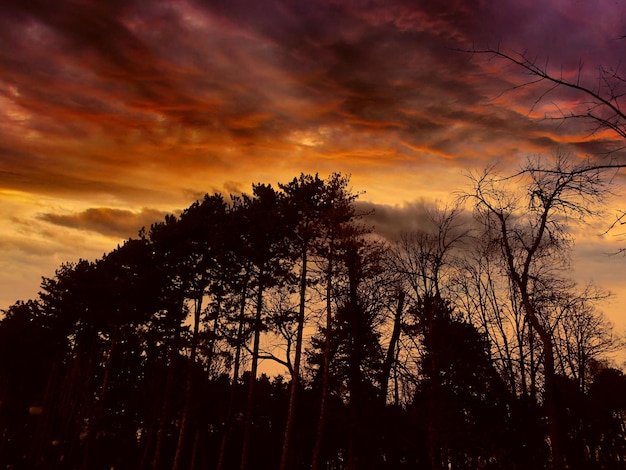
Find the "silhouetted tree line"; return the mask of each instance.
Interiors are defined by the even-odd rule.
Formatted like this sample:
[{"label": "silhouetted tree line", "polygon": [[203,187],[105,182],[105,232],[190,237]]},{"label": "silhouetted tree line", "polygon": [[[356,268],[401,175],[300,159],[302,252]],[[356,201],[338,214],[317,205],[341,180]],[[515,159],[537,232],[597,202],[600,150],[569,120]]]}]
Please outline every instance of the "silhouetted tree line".
[{"label": "silhouetted tree line", "polygon": [[[539,211],[539,226],[507,202],[487,174],[475,179],[476,219],[460,209],[433,210],[421,229],[386,240],[367,227],[346,176],[335,174],[325,179],[305,174],[277,187],[255,184],[250,195],[232,196],[228,203],[221,194],[207,195],[176,216],[170,215],[98,260],[63,264],[52,278],[44,278],[38,299],[15,303],[5,311],[0,326],[0,462],[4,468],[115,469],[532,469],[552,467],[557,432],[562,460],[571,468],[626,469],[626,376],[603,360],[605,354],[617,347],[610,328],[593,305],[603,294],[590,286],[581,291],[562,275],[568,244],[557,213]],[[531,182],[531,203],[538,207],[549,183],[544,180]],[[284,373],[271,378],[258,370],[272,360]],[[549,228],[548,237],[534,228]]]}]

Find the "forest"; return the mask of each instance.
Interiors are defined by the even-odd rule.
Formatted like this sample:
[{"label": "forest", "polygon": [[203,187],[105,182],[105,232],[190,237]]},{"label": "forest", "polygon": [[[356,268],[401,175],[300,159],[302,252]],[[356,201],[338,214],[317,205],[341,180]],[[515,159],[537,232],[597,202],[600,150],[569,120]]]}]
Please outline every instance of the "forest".
[{"label": "forest", "polygon": [[468,189],[450,206],[431,208],[412,230],[381,233],[345,174],[336,173],[324,178],[306,173],[279,185],[254,184],[249,195],[208,194],[177,214],[165,216],[96,261],[80,260],[61,265],[53,277],[43,278],[38,298],[17,302],[4,310],[0,326],[0,467],[16,469],[282,469],[626,469],[626,375],[610,358],[624,344],[599,309],[607,294],[600,286],[574,284],[567,269],[574,239],[568,224],[588,219],[599,210],[611,179],[608,170],[568,156],[531,159],[516,176],[504,179],[494,167],[471,175]]}]

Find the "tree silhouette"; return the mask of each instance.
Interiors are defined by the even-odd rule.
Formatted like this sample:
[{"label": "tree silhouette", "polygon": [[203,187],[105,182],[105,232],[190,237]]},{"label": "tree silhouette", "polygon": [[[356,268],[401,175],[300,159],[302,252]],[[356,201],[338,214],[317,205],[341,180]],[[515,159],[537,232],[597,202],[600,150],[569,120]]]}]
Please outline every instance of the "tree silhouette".
[{"label": "tree silhouette", "polygon": [[298,259],[300,264],[300,271],[298,289],[298,311],[296,321],[296,336],[294,360],[290,386],[288,411],[280,465],[281,470],[287,470],[293,463],[291,451],[295,425],[297,396],[300,388],[301,362],[303,347],[303,337],[307,299],[307,290],[311,282],[309,278],[309,258],[314,254],[313,249],[321,234],[323,210],[322,204],[324,199],[325,183],[317,175],[313,176],[301,174],[298,179],[294,178],[291,182],[279,187],[285,192],[284,207],[286,217],[293,220],[294,231],[291,243],[294,258]]},{"label": "tree silhouette", "polygon": [[[542,294],[543,285],[541,278],[547,275],[553,279],[555,268],[563,265],[570,241],[561,222],[562,218],[575,217],[581,219],[594,213],[594,206],[605,194],[606,183],[600,170],[589,170],[589,165],[575,166],[564,155],[556,155],[552,166],[545,167],[542,161],[530,162],[521,174],[528,176],[523,199],[502,189],[502,179],[490,170],[473,179],[474,189],[470,196],[475,201],[477,214],[484,224],[489,238],[498,245],[505,261],[509,278],[520,298],[526,319],[540,338],[542,345],[545,384],[544,389],[544,400],[548,419],[554,469],[564,468],[555,391],[555,358],[554,343],[550,327],[542,318],[538,300]],[[525,204],[520,208],[521,200]]]},{"label": "tree silhouette", "polygon": [[251,375],[248,387],[248,394],[241,461],[240,468],[244,470],[248,467],[248,461],[252,436],[252,431],[254,407],[254,389],[256,384],[259,355],[261,331],[264,327],[262,321],[263,305],[265,289],[282,282],[282,277],[288,274],[289,268],[283,265],[289,262],[286,252],[285,239],[290,227],[284,225],[288,222],[281,210],[281,202],[282,196],[270,186],[256,184],[253,188],[253,197],[244,196],[244,209],[243,215],[246,225],[244,248],[255,269],[256,279],[256,299],[255,314],[253,322],[253,344],[251,370]]},{"label": "tree silhouette", "polygon": [[[603,292],[590,288],[580,291],[555,268],[565,265],[568,243],[561,215],[586,215],[594,210],[588,204],[603,192],[599,173],[563,166],[553,169],[535,164],[517,176],[530,176],[526,206],[503,203],[524,201],[496,186],[509,180],[480,179],[474,195],[485,230],[477,240],[474,222],[457,210],[431,212],[430,222],[397,240],[386,241],[362,225],[348,178],[336,173],[325,180],[306,174],[276,187],[254,184],[251,195],[233,196],[228,203],[218,194],[203,197],[177,215],[169,215],[95,261],[82,260],[61,265],[53,277],[43,279],[38,298],[9,306],[0,322],[0,466],[19,468],[149,469],[262,467],[363,469],[394,468],[550,468],[555,442],[545,420],[549,414],[546,392],[551,386],[562,459],[572,468],[624,468],[624,373],[603,362],[607,352],[622,346],[595,307]],[[259,362],[268,358],[285,367],[288,377],[260,375]],[[545,338],[552,342],[553,377],[546,366]],[[534,390],[545,390],[541,401]]]},{"label": "tree silhouette", "polygon": [[504,383],[494,368],[489,353],[490,347],[484,336],[479,333],[474,326],[458,318],[445,300],[437,297],[425,296],[413,309],[412,316],[417,320],[413,327],[414,333],[423,336],[424,352],[421,361],[422,376],[414,399],[415,406],[425,414],[429,446],[430,468],[477,468],[495,457],[504,461],[508,449],[507,438],[509,422],[504,411],[511,402]]},{"label": "tree silhouette", "polygon": [[327,410],[330,389],[331,373],[331,358],[334,333],[333,298],[333,284],[340,266],[340,260],[345,248],[344,241],[360,233],[364,230],[355,224],[357,216],[354,202],[359,194],[353,194],[348,187],[349,178],[336,173],[327,179],[322,201],[321,235],[316,250],[320,258],[325,284],[325,325],[323,329],[323,359],[320,365],[321,377],[321,391],[319,416],[312,459],[312,469],[317,470],[321,464],[322,448],[326,426]]}]

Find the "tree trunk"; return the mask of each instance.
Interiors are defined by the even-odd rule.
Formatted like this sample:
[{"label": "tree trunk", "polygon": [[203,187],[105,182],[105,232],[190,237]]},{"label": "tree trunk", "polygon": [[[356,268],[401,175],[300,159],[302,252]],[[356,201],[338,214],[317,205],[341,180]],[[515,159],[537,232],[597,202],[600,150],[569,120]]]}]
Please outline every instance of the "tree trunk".
[{"label": "tree trunk", "polygon": [[306,298],[307,278],[307,248],[304,246],[302,254],[302,264],[299,291],[299,309],[297,321],[297,331],[293,372],[291,381],[288,411],[285,432],[281,457],[280,470],[288,470],[290,461],[291,444],[293,437],[295,421],[295,415],[297,396],[299,386],[301,354],[302,353],[304,320]]},{"label": "tree trunk", "polygon": [[[51,437],[58,437],[51,434],[51,428],[50,423],[54,407],[59,404],[59,395],[60,391],[57,384],[60,382],[59,371],[59,359],[53,361],[49,371],[44,394],[42,400],[42,407],[43,411],[39,418],[32,440],[30,447],[29,456],[26,462],[33,467],[42,459],[46,459],[46,445],[49,441]],[[1,449],[2,447],[0,444],[0,457],[2,454]]]},{"label": "tree trunk", "polygon": [[168,364],[168,368],[164,393],[161,409],[161,413],[156,434],[156,441],[155,448],[152,460],[152,470],[158,470],[161,465],[161,456],[163,448],[163,443],[166,432],[165,429],[168,418],[170,403],[170,397],[174,382],[173,371],[174,368],[172,364]]},{"label": "tree trunk", "polygon": [[399,382],[398,378],[399,376],[398,372],[399,358],[400,348],[396,344],[395,354],[395,358],[393,363],[394,375],[394,404],[396,407],[399,406],[400,401],[399,390]]},{"label": "tree trunk", "polygon": [[402,316],[403,312],[405,297],[406,295],[404,291],[400,289],[398,297],[398,303],[394,317],[394,323],[391,338],[386,353],[385,360],[383,364],[381,375],[381,399],[383,407],[386,404],[387,398],[390,374],[396,354],[397,345],[400,337]]},{"label": "tree trunk", "polygon": [[197,352],[200,318],[204,294],[204,290],[202,287],[196,301],[194,312],[194,318],[192,339],[189,358],[188,359],[188,367],[185,388],[184,402],[179,430],[178,438],[172,470],[177,470],[180,468],[185,438],[187,431],[192,402],[193,386],[193,375]]},{"label": "tree trunk", "polygon": [[362,444],[361,440],[360,415],[363,411],[362,406],[362,379],[361,366],[363,359],[361,351],[362,345],[362,339],[359,316],[363,313],[359,307],[357,286],[359,282],[358,267],[358,253],[356,247],[350,247],[347,254],[347,262],[349,286],[348,311],[348,317],[350,332],[348,385],[350,397],[349,407],[350,413],[350,421],[348,441],[348,456],[347,469],[352,470],[359,468]]},{"label": "tree trunk", "polygon": [[553,345],[551,333],[543,327],[537,316],[533,305],[527,294],[525,289],[519,288],[522,292],[522,299],[528,320],[539,336],[542,343],[542,347],[544,356],[544,379],[545,383],[544,398],[544,404],[548,420],[548,425],[550,442],[552,457],[552,468],[555,470],[564,470],[565,466],[561,444],[558,419],[558,412],[555,394],[555,374]]},{"label": "tree trunk", "polygon": [[533,333],[533,328],[532,324],[528,321],[529,348],[529,362],[530,384],[530,395],[533,401],[533,402],[537,403],[537,369],[535,359],[535,348],[534,344],[535,337]]},{"label": "tree trunk", "polygon": [[85,352],[80,344],[75,346],[72,366],[68,371],[62,388],[63,394],[59,407],[60,411],[59,416],[63,417],[60,427],[59,440],[61,444],[60,452],[69,462],[74,461],[76,450],[79,445],[79,437],[86,413],[84,407],[85,397],[89,396],[91,379],[94,375],[93,364],[94,345],[92,341]]},{"label": "tree trunk", "polygon": [[81,465],[81,469],[88,469],[93,465],[92,458],[93,448],[96,440],[96,436],[105,410],[104,403],[109,385],[110,380],[113,356],[116,352],[118,330],[116,328],[111,334],[109,349],[104,368],[104,373],[102,382],[96,403],[93,406],[93,408],[87,429],[87,435],[83,453],[83,457]]},{"label": "tree trunk", "polygon": [[552,453],[553,469],[556,470],[566,469],[562,452],[558,414],[555,392],[555,380],[554,357],[552,341],[549,332],[547,338],[543,341],[544,363],[545,385],[545,391],[544,402],[548,418],[549,434]]},{"label": "tree trunk", "polygon": [[261,267],[258,276],[257,305],[254,326],[254,339],[250,379],[247,398],[246,413],[240,470],[247,470],[251,442],[252,440],[252,429],[254,409],[254,396],[258,365],[258,360],[260,344],[261,316],[263,306],[262,302],[263,298],[263,281],[264,271]]},{"label": "tree trunk", "polygon": [[437,399],[440,389],[440,378],[436,363],[435,336],[434,327],[435,321],[435,308],[434,299],[430,298],[428,302],[424,302],[425,312],[427,322],[425,330],[425,345],[429,355],[428,370],[430,378],[428,390],[428,408],[427,412],[428,428],[428,448],[429,458],[432,470],[439,470],[443,468],[442,456],[443,451],[440,447],[440,443],[438,437],[439,432],[437,418]]},{"label": "tree trunk", "polygon": [[224,470],[226,463],[226,457],[228,446],[234,427],[233,419],[235,406],[237,386],[239,378],[239,372],[241,356],[241,351],[243,340],[243,328],[245,317],[245,310],[247,298],[247,293],[249,278],[249,274],[246,272],[242,289],[238,326],[237,338],[233,374],[230,397],[226,417],[226,424],[220,446],[220,452],[218,461],[217,470]]},{"label": "tree trunk", "polygon": [[217,293],[217,305],[215,311],[213,322],[212,331],[212,336],[210,340],[209,346],[209,350],[207,354],[207,371],[210,375],[213,361],[215,353],[215,347],[217,340],[217,334],[219,323],[219,318],[221,314],[222,300],[222,288],[220,284],[218,295]]},{"label": "tree trunk", "polygon": [[152,470],[158,470],[161,466],[161,457],[166,433],[166,429],[170,407],[170,402],[174,384],[174,359],[176,355],[175,347],[178,342],[180,331],[180,323],[177,323],[175,327],[174,336],[172,340],[173,344],[170,344],[168,353],[169,359],[167,366],[167,373],[160,418],[158,423],[158,427],[156,435],[156,440],[155,449],[152,462]]},{"label": "tree trunk", "polygon": [[194,437],[191,460],[189,468],[189,470],[195,470],[198,466],[198,456],[200,445],[200,432],[197,428],[194,435]]},{"label": "tree trunk", "polygon": [[[150,410],[147,414],[143,415],[144,419],[141,434],[141,442],[143,447],[141,460],[138,468],[141,470],[151,469],[153,452],[152,449],[158,429],[158,424],[160,415],[156,412],[160,406],[159,396],[155,394],[149,397],[152,405],[146,406],[146,410]],[[156,346],[156,341],[150,341],[151,344],[146,347],[146,369],[150,369],[154,370],[158,369],[157,365],[159,361],[158,356],[153,358],[150,350]],[[151,378],[145,377],[143,387],[144,390],[161,389],[165,388],[157,381],[161,374],[160,373]]]},{"label": "tree trunk", "polygon": [[324,357],[322,374],[322,385],[320,407],[320,415],[318,421],[311,468],[313,470],[318,470],[320,464],[320,460],[323,441],[327,410],[327,404],[330,374],[331,337],[332,329],[332,304],[331,300],[332,282],[333,254],[331,246],[328,261],[328,267],[326,279],[326,334],[324,350]]}]

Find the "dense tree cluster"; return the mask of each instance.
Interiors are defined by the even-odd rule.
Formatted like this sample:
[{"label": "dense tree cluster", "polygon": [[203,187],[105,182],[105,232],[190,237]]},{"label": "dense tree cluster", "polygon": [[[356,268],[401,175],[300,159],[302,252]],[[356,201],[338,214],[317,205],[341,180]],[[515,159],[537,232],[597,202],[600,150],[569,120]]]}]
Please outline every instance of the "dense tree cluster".
[{"label": "dense tree cluster", "polygon": [[[593,194],[580,192],[581,187],[596,188],[595,182],[563,177],[575,171],[559,159],[550,170],[529,174],[526,200],[503,190],[491,172],[474,178],[474,190],[466,195],[476,209],[475,217],[459,209],[433,210],[421,229],[386,240],[367,227],[346,177],[336,173],[325,179],[305,174],[275,188],[264,184],[253,185],[252,195],[231,196],[207,195],[176,216],[170,215],[95,262],[83,260],[61,266],[53,278],[43,279],[40,297],[8,307],[0,324],[0,464],[7,468],[98,469],[330,469],[548,469],[559,459],[571,468],[626,468],[626,376],[603,359],[616,346],[610,327],[593,305],[604,294],[591,286],[581,291],[562,274],[570,243],[563,225],[574,208],[580,213]],[[262,363],[284,372],[271,378],[259,371]]]}]

